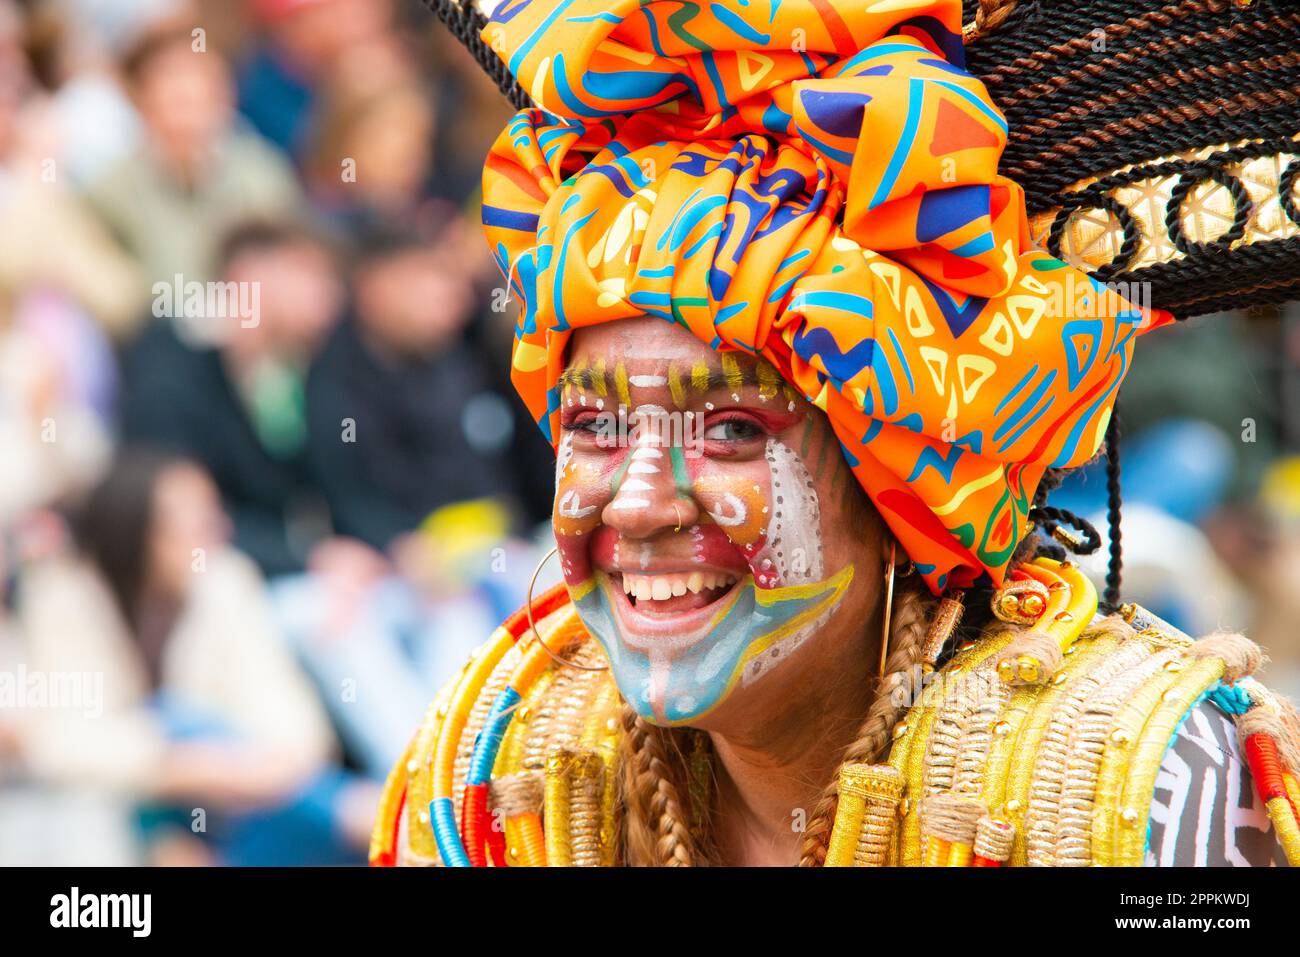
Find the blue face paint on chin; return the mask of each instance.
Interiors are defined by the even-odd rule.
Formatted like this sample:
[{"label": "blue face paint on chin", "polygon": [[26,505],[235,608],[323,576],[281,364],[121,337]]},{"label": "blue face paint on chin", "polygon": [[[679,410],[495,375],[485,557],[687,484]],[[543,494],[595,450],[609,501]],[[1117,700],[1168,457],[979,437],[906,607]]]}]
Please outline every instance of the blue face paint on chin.
[{"label": "blue face paint on chin", "polygon": [[789,655],[834,610],[853,578],[852,564],[823,581],[769,589],[756,589],[752,576],[746,576],[718,601],[680,627],[646,626],[646,616],[638,616],[604,573],[596,572],[590,581],[569,588],[580,619],[607,653],[612,674],[623,696],[644,719],[660,725],[690,724],[709,712],[738,687],[750,683]]}]

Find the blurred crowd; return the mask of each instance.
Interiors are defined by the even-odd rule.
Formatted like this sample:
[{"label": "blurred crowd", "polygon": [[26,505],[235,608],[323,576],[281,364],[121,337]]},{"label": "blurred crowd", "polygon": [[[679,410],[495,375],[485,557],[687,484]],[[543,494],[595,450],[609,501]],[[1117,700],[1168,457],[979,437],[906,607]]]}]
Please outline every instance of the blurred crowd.
[{"label": "blurred crowd", "polygon": [[[544,547],[553,479],[550,451],[508,388],[511,320],[475,220],[481,162],[509,110],[467,55],[415,0],[0,0],[0,863],[360,863],[379,785],[437,689],[524,595]],[[1300,691],[1300,380],[1300,315],[1277,312],[1190,324],[1144,342],[1124,394],[1127,594],[1190,631],[1246,627],[1274,653],[1273,684]],[[1104,524],[1104,476],[1098,466],[1073,477],[1054,501]]]},{"label": "blurred crowd", "polygon": [[246,4],[165,0],[0,0],[0,710],[0,863],[360,863],[379,786],[439,686],[525,595],[551,493],[550,450],[507,390],[511,318],[491,294],[498,281],[478,232],[474,207],[481,161],[509,110],[472,62],[419,5],[375,0],[250,0]]}]

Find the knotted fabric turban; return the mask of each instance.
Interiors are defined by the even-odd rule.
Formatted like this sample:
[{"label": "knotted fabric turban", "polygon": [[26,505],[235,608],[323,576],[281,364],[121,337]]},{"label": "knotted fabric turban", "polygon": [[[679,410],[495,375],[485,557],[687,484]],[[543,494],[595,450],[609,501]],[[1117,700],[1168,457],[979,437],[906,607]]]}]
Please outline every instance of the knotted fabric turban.
[{"label": "knotted fabric turban", "polygon": [[572,329],[642,314],[681,324],[712,348],[756,353],[827,414],[852,471],[933,590],[969,585],[985,571],[1000,585],[1045,469],[1082,464],[1098,451],[1137,335],[1168,319],[1136,308],[1071,266],[1031,247],[1022,189],[996,172],[1008,129],[981,82],[964,71],[958,0],[505,0],[482,33],[540,107],[519,112],[494,144],[483,175],[483,223],[494,257],[522,306],[513,352],[512,381],[549,439],[558,438],[559,376]]}]

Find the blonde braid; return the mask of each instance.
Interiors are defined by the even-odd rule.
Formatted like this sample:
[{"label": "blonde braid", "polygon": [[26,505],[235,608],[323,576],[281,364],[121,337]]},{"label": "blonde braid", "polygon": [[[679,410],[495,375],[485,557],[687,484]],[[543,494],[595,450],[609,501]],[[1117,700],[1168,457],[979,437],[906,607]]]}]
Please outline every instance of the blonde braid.
[{"label": "blonde braid", "polygon": [[[895,595],[891,624],[890,648],[885,667],[886,674],[854,741],[848,746],[841,760],[841,765],[855,763],[875,763],[883,758],[891,742],[893,729],[913,699],[920,674],[920,662],[933,602],[923,585],[914,584]],[[824,862],[838,798],[839,767],[837,768],[808,823],[801,852],[800,866],[821,866]]]},{"label": "blonde braid", "polygon": [[690,831],[689,792],[684,786],[685,762],[681,750],[671,739],[672,730],[659,728],[641,718],[631,706],[624,704],[622,719],[624,731],[620,756],[622,796],[624,863],[633,866],[692,866],[699,860],[696,843]]}]

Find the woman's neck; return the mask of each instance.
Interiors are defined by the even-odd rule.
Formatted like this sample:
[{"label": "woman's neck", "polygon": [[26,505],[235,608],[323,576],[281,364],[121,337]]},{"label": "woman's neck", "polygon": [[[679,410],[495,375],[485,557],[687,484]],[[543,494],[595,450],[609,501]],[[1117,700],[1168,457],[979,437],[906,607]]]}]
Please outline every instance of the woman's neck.
[{"label": "woman's neck", "polygon": [[714,836],[721,864],[736,866],[789,866],[797,863],[806,825],[869,709],[875,692],[874,669],[868,664],[877,658],[858,647],[848,661],[832,662],[834,669],[819,666],[820,679],[792,681],[779,696],[781,705],[766,712],[763,721],[747,722],[740,733],[710,732],[716,757]]}]

